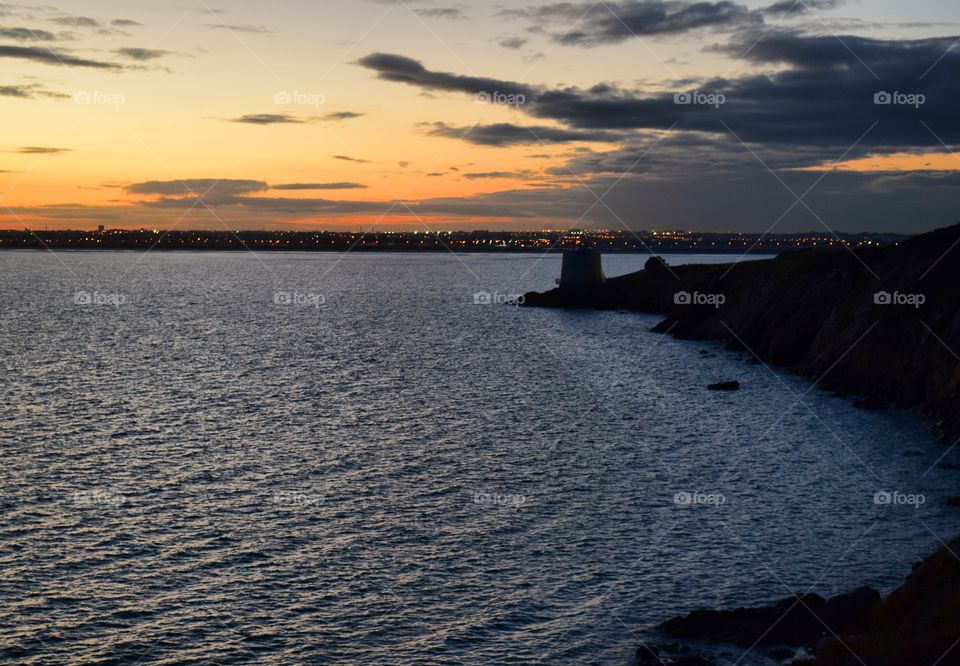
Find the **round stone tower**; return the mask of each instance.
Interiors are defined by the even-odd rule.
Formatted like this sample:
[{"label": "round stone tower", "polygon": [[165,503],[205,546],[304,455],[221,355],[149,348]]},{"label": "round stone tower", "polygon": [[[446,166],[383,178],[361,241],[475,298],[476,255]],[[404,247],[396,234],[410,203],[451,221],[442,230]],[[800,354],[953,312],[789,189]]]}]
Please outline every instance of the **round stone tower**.
[{"label": "round stone tower", "polygon": [[563,251],[561,277],[557,282],[561,288],[571,288],[586,287],[603,283],[605,278],[602,268],[602,257],[600,251],[590,246],[586,239],[585,232],[579,228],[568,232],[559,244]]},{"label": "round stone tower", "polygon": [[564,249],[561,274],[559,282],[559,287],[581,287],[599,284],[604,282],[605,278],[602,268],[602,256],[599,250],[588,248]]}]

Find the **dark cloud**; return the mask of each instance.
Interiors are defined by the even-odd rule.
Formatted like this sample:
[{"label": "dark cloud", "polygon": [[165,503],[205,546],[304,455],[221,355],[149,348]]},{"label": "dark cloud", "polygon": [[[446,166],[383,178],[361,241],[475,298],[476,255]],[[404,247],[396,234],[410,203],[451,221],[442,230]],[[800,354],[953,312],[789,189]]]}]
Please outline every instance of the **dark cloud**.
[{"label": "dark cloud", "polygon": [[70,98],[70,96],[66,94],[46,90],[37,84],[31,84],[27,85],[0,85],[0,96],[24,99],[31,99],[41,97],[60,99]]},{"label": "dark cloud", "polygon": [[125,27],[139,27],[143,25],[137,21],[126,19],[116,19],[111,22],[112,27],[124,28]]},{"label": "dark cloud", "polygon": [[170,51],[141,48],[135,48],[130,47],[117,49],[115,53],[124,57],[139,61],[147,61],[160,58],[170,54]]},{"label": "dark cloud", "polygon": [[334,155],[333,158],[342,161],[366,164],[370,162],[368,160],[342,155]]},{"label": "dark cloud", "polygon": [[520,9],[504,9],[499,13],[503,16],[523,19],[530,23],[529,32],[548,35],[557,43],[570,46],[592,47],[617,43],[636,38],[680,35],[696,31],[709,30],[715,32],[736,33],[748,30],[763,30],[767,19],[788,19],[834,8],[844,4],[844,0],[782,0],[762,9],[751,9],[744,4],[726,0],[626,0],[622,2],[592,3],[561,2]]},{"label": "dark cloud", "polygon": [[230,122],[259,125],[284,124],[304,124],[304,120],[285,114],[250,114],[229,120]]},{"label": "dark cloud", "polygon": [[419,61],[401,55],[382,53],[374,53],[359,60],[357,64],[376,72],[380,79],[393,82],[404,83],[428,90],[455,92],[463,92],[475,95],[484,92],[491,94],[496,92],[506,95],[520,95],[529,96],[533,94],[533,88],[525,84],[489,78],[485,78],[430,71]]},{"label": "dark cloud", "polygon": [[62,155],[71,152],[70,149],[50,147],[27,146],[18,148],[16,152],[22,154],[29,154]]},{"label": "dark cloud", "polygon": [[507,123],[503,123],[465,127],[452,126],[441,122],[419,124],[421,128],[427,135],[459,139],[479,145],[498,146],[580,142],[607,142],[620,140],[622,136],[613,132],[572,130],[542,126],[524,126]]},{"label": "dark cloud", "polygon": [[77,28],[102,28],[101,23],[97,20],[93,18],[84,16],[62,16],[51,19],[52,22],[60,25]]},{"label": "dark cloud", "polygon": [[419,9],[413,10],[419,15],[424,17],[436,19],[461,20],[467,18],[460,8],[435,8]]},{"label": "dark cloud", "polygon": [[16,85],[6,85],[4,86],[0,86],[0,96],[9,97],[26,98],[30,98],[33,96],[29,87]]},{"label": "dark cloud", "polygon": [[884,173],[877,174],[875,179],[869,184],[868,188],[876,192],[885,193],[901,191],[910,191],[915,192],[922,196],[936,190],[954,193],[960,193],[960,171],[947,172],[931,171],[914,171],[910,172]]},{"label": "dark cloud", "polygon": [[948,37],[914,40],[884,40],[848,35],[804,35],[793,31],[775,30],[765,33],[742,33],[726,44],[707,47],[707,51],[746,59],[754,63],[768,65],[788,65],[795,68],[815,70],[835,69],[842,70],[859,70],[869,74],[868,68],[874,70],[880,77],[907,75],[917,80],[939,59],[956,45],[958,37]]},{"label": "dark cloud", "polygon": [[302,191],[309,190],[339,190],[366,189],[367,186],[359,183],[347,182],[331,182],[329,183],[294,183],[288,184],[272,185],[269,189],[276,190]]},{"label": "dark cloud", "polygon": [[764,21],[761,13],[729,0],[688,2],[675,0],[634,0],[622,2],[598,3],[557,3],[522,9],[503,9],[502,15],[528,19],[534,26],[561,25],[563,30],[554,35],[554,40],[561,44],[588,47],[620,42],[638,37],[680,34],[701,29],[709,29],[733,31],[762,25]]},{"label": "dark cloud", "polygon": [[521,37],[511,37],[502,39],[498,42],[502,47],[517,50],[523,48],[528,43],[528,39]]},{"label": "dark cloud", "polygon": [[529,171],[512,172],[502,171],[497,171],[493,172],[477,172],[464,174],[463,177],[468,180],[491,179],[507,179],[528,178],[534,175]]},{"label": "dark cloud", "polygon": [[185,210],[198,207],[203,204],[213,207],[243,210],[273,215],[336,214],[359,214],[384,212],[384,205],[373,202],[353,201],[340,201],[314,198],[304,199],[259,196],[255,197],[225,194],[200,198],[196,196],[170,197],[166,196],[141,204],[151,208]]},{"label": "dark cloud", "polygon": [[230,197],[265,191],[271,188],[266,182],[256,180],[236,179],[188,179],[169,181],[150,181],[132,184],[126,187],[127,193],[132,194],[192,197],[201,195],[205,200],[215,201]]},{"label": "dark cloud", "polygon": [[341,121],[359,118],[364,116],[366,114],[355,112],[344,111],[342,112],[334,112],[326,114],[319,119],[327,121]]},{"label": "dark cloud", "polygon": [[339,122],[359,118],[366,114],[348,111],[328,113],[322,116],[306,119],[301,118],[287,114],[275,114],[271,113],[261,114],[250,114],[231,119],[230,122],[259,125],[284,124],[304,124],[317,121],[330,122]]},{"label": "dark cloud", "polygon": [[[960,98],[960,49],[950,49],[958,40],[954,37],[907,41],[875,40],[866,38],[809,36],[778,31],[756,45],[747,58],[759,64],[776,65],[774,72],[731,79],[713,79],[679,87],[676,91],[650,94],[601,84],[585,90],[577,87],[545,89],[498,79],[491,88],[502,91],[520,90],[527,100],[517,110],[538,119],[555,121],[565,127],[556,135],[544,134],[544,141],[578,140],[562,133],[574,130],[595,132],[675,129],[680,132],[712,133],[733,142],[729,129],[746,142],[787,145],[849,148],[866,133],[853,155],[873,149],[935,148],[960,144],[960,124],[954,101]],[[377,71],[381,78],[433,90],[472,92],[482,79],[432,71],[403,56],[375,54],[361,60],[361,64]],[[920,107],[903,104],[875,104],[875,95],[882,92],[925,95]],[[677,104],[676,92],[724,95],[722,104]],[[501,141],[494,132],[485,142],[482,127],[470,140],[505,146],[521,132],[508,125]],[[743,35],[732,43],[712,49],[737,56],[749,47],[752,36]],[[448,136],[452,132],[439,125],[435,133]],[[602,135],[582,140],[608,140]]]},{"label": "dark cloud", "polygon": [[211,23],[207,25],[208,28],[253,34],[273,34],[273,30],[263,26],[240,24]]},{"label": "dark cloud", "polygon": [[767,7],[762,10],[765,14],[769,14],[775,17],[809,14],[818,11],[834,9],[846,3],[846,0],[782,0]]},{"label": "dark cloud", "polygon": [[76,57],[57,49],[0,45],[0,58],[9,58],[27,60],[55,66],[70,66],[112,70],[122,69],[121,65]]},{"label": "dark cloud", "polygon": [[0,28],[0,37],[20,41],[52,41],[56,38],[53,33],[43,30],[36,30],[25,28]]}]

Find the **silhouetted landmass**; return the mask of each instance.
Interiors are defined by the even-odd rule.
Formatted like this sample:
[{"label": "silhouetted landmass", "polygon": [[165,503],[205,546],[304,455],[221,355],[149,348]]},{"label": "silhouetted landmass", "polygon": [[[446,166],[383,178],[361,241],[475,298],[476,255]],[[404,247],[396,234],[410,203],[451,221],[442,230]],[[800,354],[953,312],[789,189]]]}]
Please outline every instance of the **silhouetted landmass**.
[{"label": "silhouetted landmass", "polygon": [[[859,396],[858,405],[865,408],[897,407],[917,410],[934,421],[945,444],[960,441],[960,260],[960,225],[917,236],[897,247],[790,251],[768,261],[726,265],[667,266],[656,260],[649,261],[645,270],[588,287],[566,288],[524,295],[527,306],[634,310],[666,316],[653,330],[686,339],[721,341],[732,350],[748,351],[764,362],[783,367],[815,380],[819,387]],[[792,659],[794,647],[805,647],[817,656],[806,663],[818,666],[923,666],[960,662],[960,637],[960,538],[914,567],[908,581],[882,601],[867,587],[827,601],[815,595],[785,599],[769,607],[720,611],[701,611],[665,622],[660,629],[673,637],[757,646],[769,656]],[[667,647],[645,646],[638,651],[638,664],[714,664],[712,656],[692,654],[686,646],[674,644]]]},{"label": "silhouetted landmass", "polygon": [[[374,252],[526,252],[541,253],[561,250],[566,230],[397,232],[301,231],[181,231],[108,229],[103,231],[44,231],[34,230],[0,231],[0,249],[123,250],[239,251]],[[674,253],[728,253],[740,255],[746,252],[772,254],[784,249],[836,245],[855,247],[892,245],[904,241],[908,236],[893,234],[831,234],[822,232],[779,235],[683,232],[614,231],[582,231],[583,242],[606,252],[639,253],[653,252]]]},{"label": "silhouetted landmass", "polygon": [[865,587],[849,593],[826,599],[813,593],[784,598],[771,606],[728,610],[698,610],[684,616],[674,618],[660,625],[660,629],[672,637],[731,643],[745,647],[756,645],[781,645],[799,647],[815,642],[827,632],[841,633],[882,599],[876,590]]},{"label": "silhouetted landmass", "polygon": [[959,645],[960,635],[960,539],[956,539],[915,566],[904,584],[883,601],[853,621],[837,639],[831,638],[818,650],[816,659],[808,663],[818,666],[852,666],[864,662],[872,666],[926,666],[938,663],[942,665],[960,663]]},{"label": "silhouetted landmass", "polygon": [[896,247],[849,249],[818,249],[784,252],[771,261],[747,262],[734,265],[692,265],[672,267],[648,261],[648,269],[584,288],[558,288],[545,293],[525,294],[526,306],[635,310],[666,316],[653,330],[686,339],[722,341],[730,349],[745,350],[766,363],[783,367],[815,380],[820,387],[861,397],[860,406],[916,409],[936,422],[938,434],[950,445],[960,440],[960,247],[960,225],[918,236]]},{"label": "silhouetted landmass", "polygon": [[[814,658],[791,662],[808,666],[924,666],[960,663],[960,655],[953,654],[960,638],[960,539],[956,539],[914,566],[906,581],[884,599],[873,589],[863,588],[828,599],[810,593],[786,598],[770,606],[724,610],[697,610],[687,615],[673,618],[658,627],[662,635],[675,639],[729,643],[749,648],[774,659],[791,660],[800,647]],[[687,645],[675,642],[662,645],[648,644],[637,650],[637,662],[640,666],[694,664],[714,664],[713,656],[693,653]]]}]

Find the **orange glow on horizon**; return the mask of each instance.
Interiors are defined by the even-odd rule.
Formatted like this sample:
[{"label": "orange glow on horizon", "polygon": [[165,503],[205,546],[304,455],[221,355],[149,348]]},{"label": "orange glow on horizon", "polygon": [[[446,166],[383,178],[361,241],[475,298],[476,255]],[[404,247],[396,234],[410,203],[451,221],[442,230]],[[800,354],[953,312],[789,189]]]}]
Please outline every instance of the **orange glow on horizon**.
[{"label": "orange glow on horizon", "polygon": [[955,171],[960,170],[960,155],[941,152],[937,153],[919,154],[899,153],[888,155],[876,155],[842,162],[835,165],[831,163],[798,169],[796,171],[823,172],[832,170],[865,173],[924,171]]}]

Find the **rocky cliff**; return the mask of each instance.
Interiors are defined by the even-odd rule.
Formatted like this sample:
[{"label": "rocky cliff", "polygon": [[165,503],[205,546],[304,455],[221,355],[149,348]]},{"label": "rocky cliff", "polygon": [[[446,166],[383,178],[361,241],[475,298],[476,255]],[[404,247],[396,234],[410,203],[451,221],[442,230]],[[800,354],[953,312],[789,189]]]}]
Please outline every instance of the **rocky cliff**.
[{"label": "rocky cliff", "polygon": [[616,278],[593,287],[559,289],[525,295],[526,306],[622,309],[661,314],[666,318],[653,329],[683,338],[721,340],[731,348],[748,351],[766,363],[781,366],[815,380],[820,387],[858,396],[863,406],[914,408],[935,422],[938,434],[952,445],[960,439],[960,225],[917,236],[896,247],[850,250],[842,247],[785,252],[772,260],[721,265],[666,266],[652,259],[644,271]]},{"label": "rocky cliff", "polygon": [[[719,662],[712,655],[698,654],[676,639],[739,645],[774,662],[808,666],[943,666],[960,663],[960,604],[960,539],[956,539],[915,565],[906,582],[884,599],[874,590],[863,588],[826,600],[814,594],[786,598],[770,606],[724,610],[700,610],[668,620],[658,627],[662,635],[674,641],[663,645],[645,644],[637,650],[637,666],[710,666]],[[811,656],[801,661],[795,659],[801,647]]]},{"label": "rocky cliff", "polygon": [[881,602],[870,607],[866,613],[855,617],[839,635],[826,637],[827,643],[817,649],[815,659],[805,663],[815,666],[855,666],[865,664],[872,666],[943,666],[960,663],[960,591],[960,539],[956,539],[915,565],[906,582]]}]

